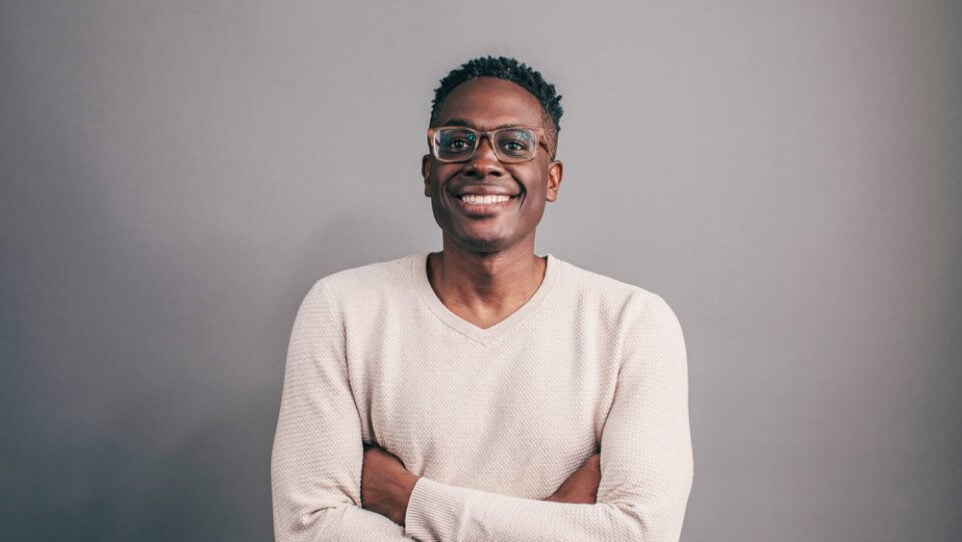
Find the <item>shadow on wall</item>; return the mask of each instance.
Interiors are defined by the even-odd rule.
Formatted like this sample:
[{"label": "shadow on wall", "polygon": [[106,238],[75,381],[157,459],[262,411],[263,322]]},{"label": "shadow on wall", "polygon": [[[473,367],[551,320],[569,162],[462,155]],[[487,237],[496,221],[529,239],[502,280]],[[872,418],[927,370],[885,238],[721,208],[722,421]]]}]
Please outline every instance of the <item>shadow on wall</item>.
[{"label": "shadow on wall", "polygon": [[237,409],[219,417],[190,435],[162,461],[160,484],[154,502],[142,511],[137,540],[270,540],[272,536],[270,484],[270,453],[278,406],[275,397],[248,396],[239,404]]},{"label": "shadow on wall", "polygon": [[[82,534],[70,539],[106,541],[136,540],[143,541],[194,540],[272,540],[269,471],[270,450],[277,410],[276,402],[271,398],[250,395],[239,399],[234,409],[215,418],[188,435],[171,449],[151,457],[121,444],[130,434],[102,441],[98,450],[87,450],[85,455],[95,463],[88,471],[89,494],[85,496],[83,504]],[[147,413],[133,409],[127,413],[127,424],[136,425]]]}]

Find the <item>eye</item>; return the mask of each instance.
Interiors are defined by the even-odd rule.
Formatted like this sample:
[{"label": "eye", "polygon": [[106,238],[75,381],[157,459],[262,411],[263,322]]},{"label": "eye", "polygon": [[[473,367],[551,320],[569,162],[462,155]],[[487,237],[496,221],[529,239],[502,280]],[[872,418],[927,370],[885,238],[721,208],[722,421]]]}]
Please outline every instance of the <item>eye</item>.
[{"label": "eye", "polygon": [[470,143],[464,138],[458,138],[456,139],[451,139],[445,142],[445,148],[449,150],[462,150],[470,146]]},{"label": "eye", "polygon": [[513,156],[525,156],[529,154],[533,144],[530,134],[522,130],[507,130],[499,134],[498,141],[499,148],[506,154]]},{"label": "eye", "polygon": [[439,152],[449,156],[469,152],[474,148],[477,136],[469,130],[461,129],[446,129],[439,132],[437,138],[437,147]]},{"label": "eye", "polygon": [[529,148],[523,140],[511,139],[502,142],[502,146],[505,150],[517,152],[523,151]]}]

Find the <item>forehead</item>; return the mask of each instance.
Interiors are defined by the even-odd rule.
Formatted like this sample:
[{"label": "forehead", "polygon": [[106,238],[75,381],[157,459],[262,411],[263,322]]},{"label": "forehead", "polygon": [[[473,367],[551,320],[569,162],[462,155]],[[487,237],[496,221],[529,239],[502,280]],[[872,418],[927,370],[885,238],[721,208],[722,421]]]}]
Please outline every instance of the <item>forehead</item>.
[{"label": "forehead", "polygon": [[501,126],[514,125],[541,126],[543,119],[541,104],[535,97],[521,86],[509,81],[488,77],[480,77],[458,85],[445,99],[437,117],[438,126],[454,121],[466,121],[476,128],[488,130]]}]

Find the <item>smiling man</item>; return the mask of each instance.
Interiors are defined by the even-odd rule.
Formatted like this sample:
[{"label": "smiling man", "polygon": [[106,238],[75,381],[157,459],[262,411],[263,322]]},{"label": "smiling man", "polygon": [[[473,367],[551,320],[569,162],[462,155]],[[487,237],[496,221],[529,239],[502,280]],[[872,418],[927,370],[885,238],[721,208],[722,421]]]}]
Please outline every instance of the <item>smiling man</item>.
[{"label": "smiling man", "polygon": [[686,354],[680,327],[669,306],[656,294],[575,267],[554,257],[535,255],[535,231],[547,204],[557,198],[564,168],[555,156],[562,110],[555,90],[538,72],[510,58],[474,58],[444,78],[436,92],[422,169],[425,190],[442,233],[442,251],[336,273],[317,282],[302,303],[292,333],[272,462],[275,533],[277,540],[483,540],[662,541],[679,539],[692,479],[692,456],[688,415]]}]

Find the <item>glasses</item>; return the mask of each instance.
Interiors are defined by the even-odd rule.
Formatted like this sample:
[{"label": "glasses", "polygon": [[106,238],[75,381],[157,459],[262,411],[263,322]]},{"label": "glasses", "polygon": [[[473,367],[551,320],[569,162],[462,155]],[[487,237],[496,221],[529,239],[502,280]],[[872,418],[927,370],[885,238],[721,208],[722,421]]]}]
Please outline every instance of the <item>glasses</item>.
[{"label": "glasses", "polygon": [[482,138],[487,137],[496,157],[503,163],[516,163],[530,161],[536,156],[538,145],[544,146],[550,155],[550,150],[544,142],[545,137],[543,128],[520,126],[507,127],[485,132],[459,126],[444,126],[428,129],[429,143],[433,157],[442,162],[462,162],[470,160],[475,154]]}]

